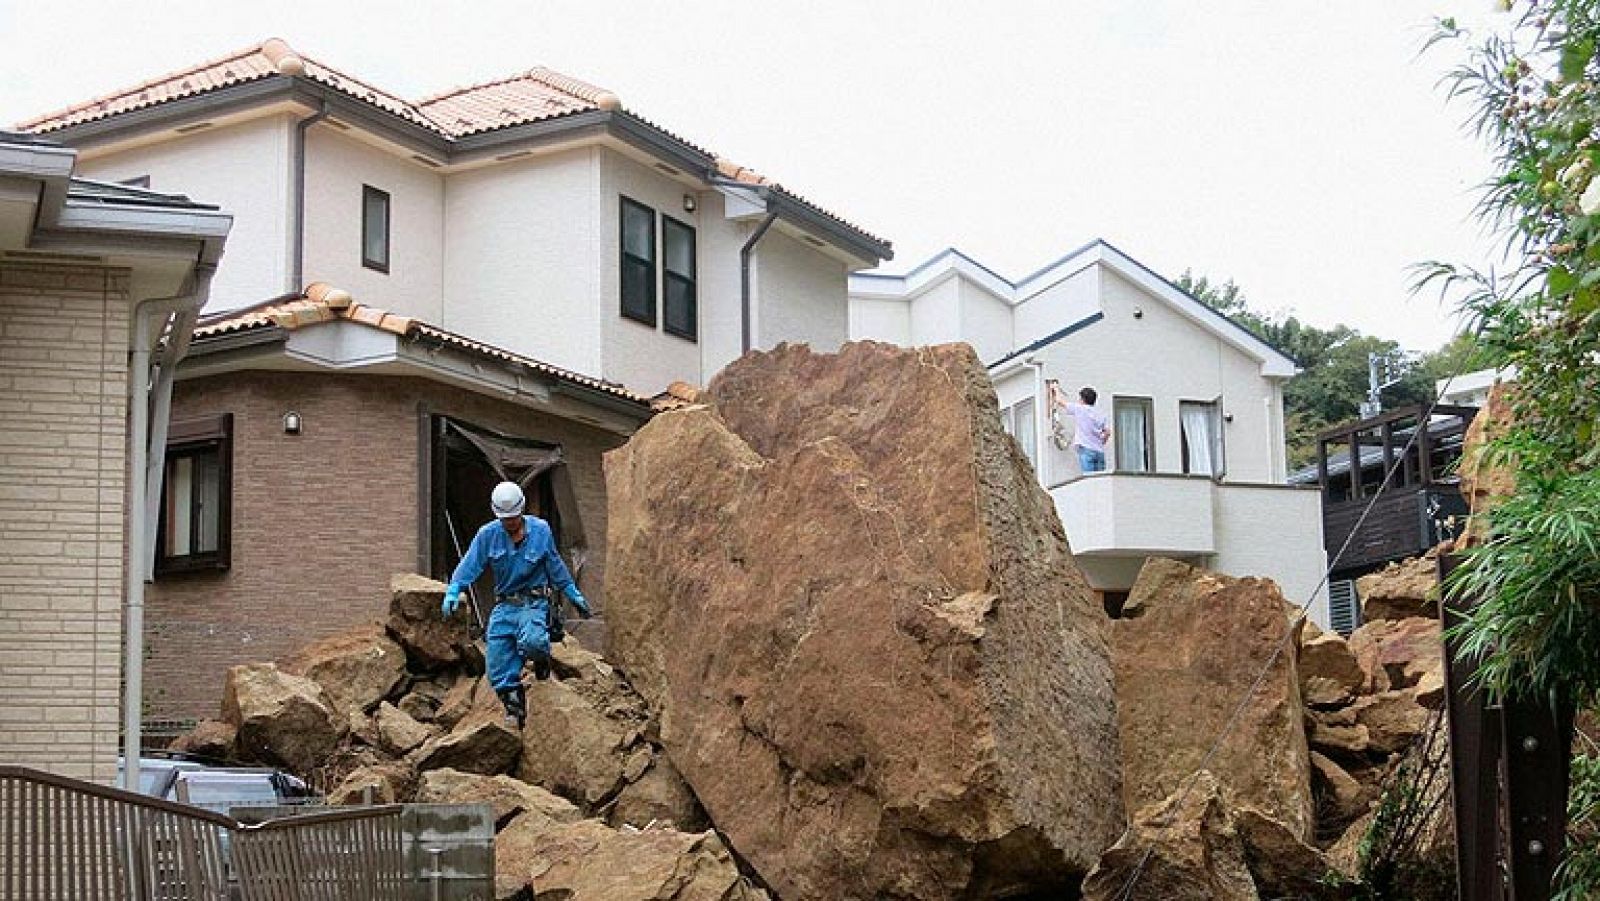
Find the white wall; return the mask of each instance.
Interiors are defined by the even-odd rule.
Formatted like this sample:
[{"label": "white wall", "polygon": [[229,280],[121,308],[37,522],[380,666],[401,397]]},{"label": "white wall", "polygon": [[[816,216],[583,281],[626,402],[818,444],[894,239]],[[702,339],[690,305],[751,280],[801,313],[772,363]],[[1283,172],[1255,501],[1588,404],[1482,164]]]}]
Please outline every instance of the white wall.
[{"label": "white wall", "polygon": [[940,344],[964,340],[961,333],[960,276],[951,276],[938,281],[926,288],[911,300],[910,329],[910,346],[922,346]]},{"label": "white wall", "polygon": [[848,339],[847,269],[845,265],[773,227],[756,248],[756,321],[759,347],[770,348],[782,342],[806,343],[817,352],[834,352]]},{"label": "white wall", "polygon": [[1010,304],[976,284],[963,278],[959,283],[960,315],[960,339],[969,342],[984,364],[992,363],[1008,354],[1013,349],[1013,316]]},{"label": "white wall", "polygon": [[[322,123],[307,130],[304,282],[323,281],[349,291],[358,301],[436,323],[442,320],[444,179],[432,169],[358,141]],[[364,184],[390,194],[390,259],[387,273],[362,266],[362,212]]]},{"label": "white wall", "polygon": [[227,248],[212,284],[208,310],[223,310],[255,303],[290,292],[291,240],[288,221],[292,188],[291,148],[294,120],[288,114],[277,114],[234,124],[223,125],[157,143],[80,161],[76,174],[91,179],[118,181],[149,175],[151,190],[184,194],[201,202],[218,205],[234,217]]},{"label": "white wall", "polygon": [[1101,268],[1091,265],[1053,283],[1046,284],[1020,301],[1015,308],[1014,333],[1014,347],[1024,347],[1094,313],[1101,307]]},{"label": "white wall", "polygon": [[1206,564],[1220,572],[1236,575],[1266,576],[1276,581],[1288,601],[1297,607],[1312,599],[1310,618],[1324,629],[1330,628],[1326,587],[1319,586],[1326,568],[1326,555],[1323,545],[1320,492],[1314,488],[1291,488],[1283,486],[1226,484],[1215,487],[1215,517],[1216,553]]},{"label": "white wall", "polygon": [[618,264],[604,255],[599,148],[581,148],[546,156],[532,157],[446,176],[444,193],[443,327],[543,361],[590,375],[602,375],[602,314],[616,314],[617,299],[601,297],[601,272]]},{"label": "white wall", "polygon": [[857,296],[850,299],[849,310],[849,333],[852,340],[874,340],[906,346],[911,345],[911,303],[900,298],[866,298]]},{"label": "white wall", "polygon": [[1227,479],[1268,483],[1274,476],[1274,441],[1278,438],[1270,406],[1275,396],[1273,384],[1259,374],[1260,364],[1111,271],[1101,274],[1101,303],[1104,319],[1041,350],[1037,356],[1045,361],[1047,377],[1059,379],[1069,393],[1087,384],[1096,388],[1100,396],[1098,408],[1110,418],[1114,396],[1152,397],[1156,471],[1166,473],[1181,473],[1179,402],[1223,400],[1223,412],[1234,420],[1223,424]]},{"label": "white wall", "polygon": [[742,354],[742,328],[740,250],[756,226],[756,221],[736,221],[725,218],[725,199],[718,191],[704,191],[697,194],[700,213],[699,247],[701,372],[696,384],[704,385],[719,371]]}]

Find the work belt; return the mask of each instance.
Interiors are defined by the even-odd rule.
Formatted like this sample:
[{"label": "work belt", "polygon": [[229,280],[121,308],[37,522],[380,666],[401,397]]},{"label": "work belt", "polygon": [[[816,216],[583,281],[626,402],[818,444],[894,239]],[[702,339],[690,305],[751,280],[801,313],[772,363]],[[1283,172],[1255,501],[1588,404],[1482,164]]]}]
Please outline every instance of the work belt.
[{"label": "work belt", "polygon": [[496,604],[503,603],[518,605],[540,600],[549,600],[552,596],[552,592],[549,586],[540,586],[535,588],[496,595]]}]

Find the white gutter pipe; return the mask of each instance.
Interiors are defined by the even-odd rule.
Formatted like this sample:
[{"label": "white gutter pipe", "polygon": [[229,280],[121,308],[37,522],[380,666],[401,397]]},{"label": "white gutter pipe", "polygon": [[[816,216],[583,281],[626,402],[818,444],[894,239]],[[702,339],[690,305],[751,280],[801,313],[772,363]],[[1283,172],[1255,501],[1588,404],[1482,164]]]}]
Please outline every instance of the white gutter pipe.
[{"label": "white gutter pipe", "polygon": [[[151,503],[159,504],[164,462],[152,460],[153,441],[153,432],[158,432],[164,449],[173,368],[187,347],[189,330],[208,297],[215,263],[200,263],[195,268],[195,276],[187,293],[165,298],[151,298],[137,304],[133,313],[133,345],[129,369],[130,435],[128,559],[125,576],[124,629],[123,758],[122,787],[133,792],[139,790],[142,725],[142,669],[144,649],[144,589],[153,566],[154,528]],[[170,342],[161,357],[162,370],[157,383],[164,381],[165,397],[152,397],[150,371],[153,344],[167,328],[152,330],[152,319],[160,314],[163,324],[174,319]],[[156,409],[156,429],[152,429],[152,401]]]}]

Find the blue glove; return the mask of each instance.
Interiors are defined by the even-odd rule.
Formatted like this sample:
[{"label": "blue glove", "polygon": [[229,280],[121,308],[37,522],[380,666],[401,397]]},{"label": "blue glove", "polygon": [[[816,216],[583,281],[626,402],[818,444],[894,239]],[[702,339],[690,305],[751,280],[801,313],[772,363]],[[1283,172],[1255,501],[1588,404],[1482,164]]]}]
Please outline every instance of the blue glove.
[{"label": "blue glove", "polygon": [[444,617],[448,618],[457,610],[461,602],[461,587],[456,584],[452,583],[447,589],[444,596],[441,609]]},{"label": "blue glove", "polygon": [[566,596],[578,612],[581,618],[588,619],[592,617],[592,613],[585,598],[575,584],[566,587]]}]

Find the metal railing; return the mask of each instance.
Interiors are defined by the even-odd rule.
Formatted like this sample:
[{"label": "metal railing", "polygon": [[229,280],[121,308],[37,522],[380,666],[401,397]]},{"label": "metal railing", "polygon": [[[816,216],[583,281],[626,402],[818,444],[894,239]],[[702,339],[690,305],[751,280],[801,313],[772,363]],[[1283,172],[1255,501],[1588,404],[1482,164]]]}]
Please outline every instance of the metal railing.
[{"label": "metal railing", "polygon": [[42,901],[58,899],[130,901],[401,901],[406,888],[399,805],[320,812],[248,825],[210,811],[21,767],[0,765],[0,901]]}]

